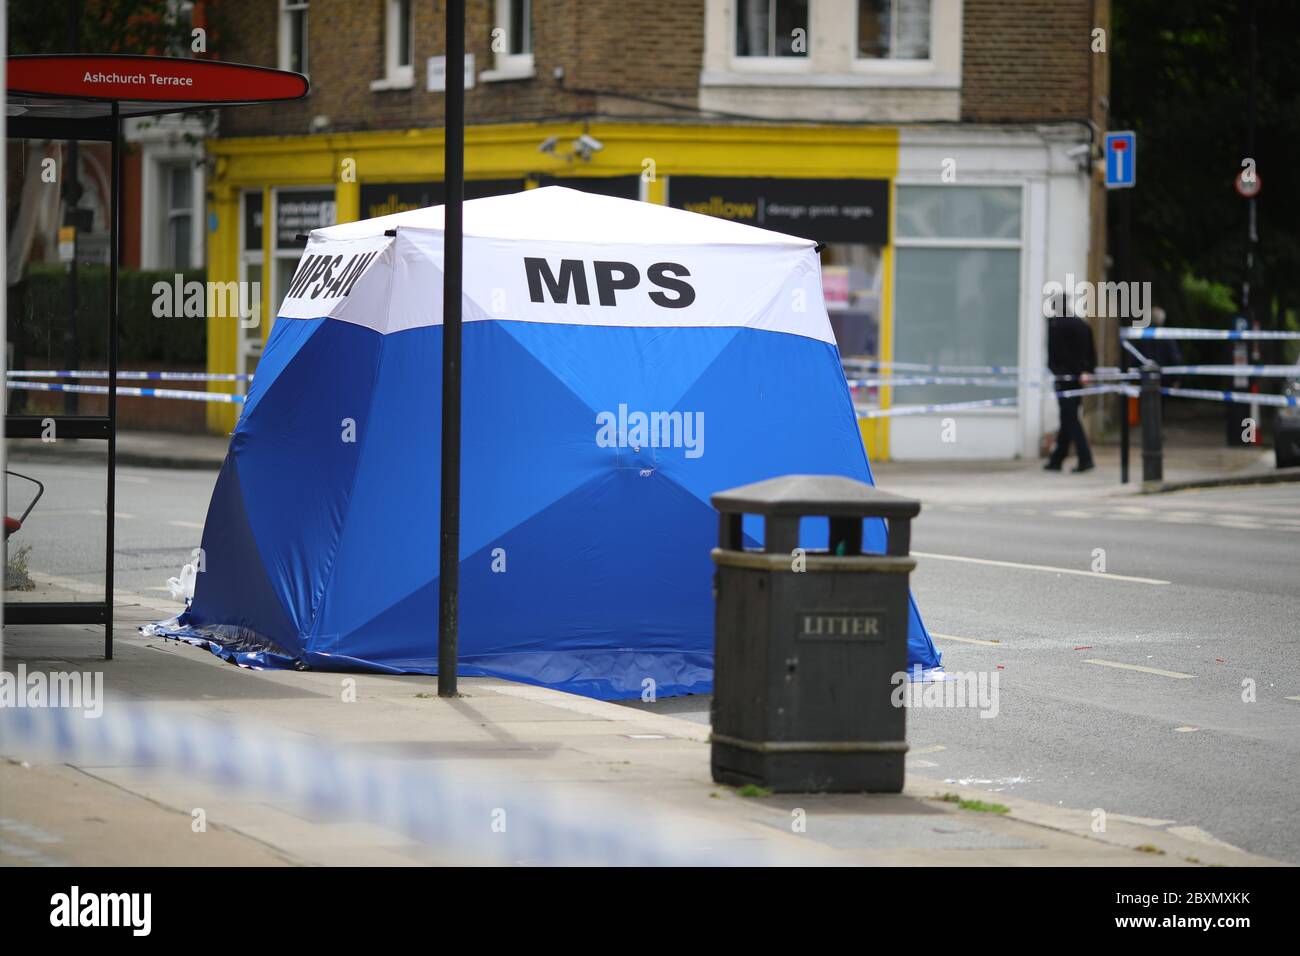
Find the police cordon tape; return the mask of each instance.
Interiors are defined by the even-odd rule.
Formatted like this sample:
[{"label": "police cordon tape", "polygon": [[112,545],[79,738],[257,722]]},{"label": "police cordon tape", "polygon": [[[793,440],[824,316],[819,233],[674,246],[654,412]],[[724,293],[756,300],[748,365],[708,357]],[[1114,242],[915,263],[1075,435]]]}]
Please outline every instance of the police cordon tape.
[{"label": "police cordon tape", "polygon": [[[978,366],[967,366],[846,359],[842,363],[848,375],[850,368],[854,371],[863,370],[881,371],[885,370],[919,372],[1014,376],[1019,375],[1041,378],[1074,378],[1065,376],[1059,377],[1053,376],[1049,369],[1041,367],[1003,366],[998,365]],[[1128,374],[1117,367],[1098,367],[1092,377],[1122,376]]]},{"label": "police cordon tape", "polygon": [[1149,327],[1143,328],[1125,327],[1120,330],[1121,339],[1165,339],[1198,340],[1261,341],[1292,340],[1300,340],[1300,332],[1261,330],[1222,330],[1186,328]]},{"label": "police cordon tape", "polygon": [[1184,366],[1165,366],[1160,368],[1162,375],[1189,375],[1300,378],[1300,365],[1186,365]]},{"label": "police cordon tape", "polygon": [[[119,380],[205,381],[252,381],[253,374],[237,373],[169,372],[165,371],[118,371],[117,376]],[[108,379],[110,373],[106,370],[7,370],[6,377],[19,379],[42,378]]]},{"label": "police cordon tape", "polygon": [[[1082,376],[1047,376],[1042,380],[983,377],[935,376],[880,376],[871,378],[847,379],[850,388],[899,387],[926,385],[941,385],[1016,388],[1023,384],[1026,388],[1037,388],[1057,382],[1078,381]],[[1094,380],[1113,381],[1135,380],[1140,377],[1140,372],[1135,372],[1101,376],[1088,376]]]},{"label": "police cordon tape", "polygon": [[[361,821],[391,829],[454,859],[498,865],[743,866],[809,862],[801,852],[768,853],[739,831],[717,832],[694,820],[662,814],[638,803],[616,803],[539,784],[532,779],[463,783],[422,759],[413,763],[368,755],[357,745],[323,743],[236,721],[216,722],[155,705],[109,699],[100,717],[89,720],[80,708],[0,706],[0,748],[6,756],[178,772],[190,783],[207,784],[260,800],[281,800],[303,807],[315,816],[336,821]],[[207,790],[202,799],[221,800],[225,795]]]},{"label": "police cordon tape", "polygon": [[[242,403],[246,400],[244,395],[215,392],[196,391],[118,386],[116,390],[119,396],[176,399],[225,403]],[[57,392],[70,392],[86,394],[108,394],[109,386],[78,385],[7,380],[6,385],[8,389],[19,390]]]},{"label": "police cordon tape", "polygon": [[[896,406],[886,409],[873,409],[859,410],[856,415],[860,418],[871,419],[948,411],[965,410],[995,407],[1014,404],[1019,401],[1018,395],[1001,398],[936,404],[905,406]],[[1115,393],[1132,387],[1110,384],[1061,391],[1056,394],[1069,397],[1098,394]],[[1133,388],[1133,395],[1138,391]]]},{"label": "police cordon tape", "polygon": [[[1278,407],[1300,407],[1300,400],[1297,396],[1254,393],[1225,390],[1191,389],[1176,387],[1160,387],[1161,394],[1169,396],[1249,405],[1250,404]],[[1117,389],[1134,398],[1139,397],[1141,390],[1132,386],[1117,386]]]}]

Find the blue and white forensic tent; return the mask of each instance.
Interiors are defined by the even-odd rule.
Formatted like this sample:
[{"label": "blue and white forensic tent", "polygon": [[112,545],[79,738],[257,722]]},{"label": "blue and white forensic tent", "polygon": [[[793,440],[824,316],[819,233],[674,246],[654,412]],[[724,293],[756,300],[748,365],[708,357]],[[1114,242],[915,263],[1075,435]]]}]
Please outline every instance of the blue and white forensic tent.
[{"label": "blue and white forensic tent", "polygon": [[[460,592],[460,673],[535,683],[606,699],[639,697],[648,678],[661,696],[710,691],[713,635],[712,561],[718,525],[709,497],[717,491],[783,474],[820,473],[872,480],[823,300],[818,255],[810,241],[655,205],[549,187],[464,205],[463,457]],[[313,231],[276,322],[214,490],[202,539],[204,564],[190,609],[164,629],[245,664],[434,674],[437,650],[443,209],[434,207]],[[909,642],[911,665],[934,668],[940,659],[913,606]],[[870,548],[884,551],[884,523],[872,520],[865,532]]]}]

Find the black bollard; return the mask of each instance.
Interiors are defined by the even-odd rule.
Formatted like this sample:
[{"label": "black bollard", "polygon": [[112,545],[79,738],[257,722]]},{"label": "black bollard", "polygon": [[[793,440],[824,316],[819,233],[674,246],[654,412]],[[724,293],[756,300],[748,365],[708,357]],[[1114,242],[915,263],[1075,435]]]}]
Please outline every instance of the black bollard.
[{"label": "black bollard", "polygon": [[1144,484],[1161,482],[1163,478],[1161,400],[1161,373],[1158,366],[1144,366],[1141,371],[1139,404],[1140,410]]}]

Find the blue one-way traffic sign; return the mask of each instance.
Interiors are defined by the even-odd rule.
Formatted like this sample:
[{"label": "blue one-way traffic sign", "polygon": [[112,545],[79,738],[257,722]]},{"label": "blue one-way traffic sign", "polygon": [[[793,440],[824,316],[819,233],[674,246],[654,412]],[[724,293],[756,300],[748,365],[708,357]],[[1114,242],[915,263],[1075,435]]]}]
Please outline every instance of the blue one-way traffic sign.
[{"label": "blue one-way traffic sign", "polygon": [[1136,178],[1136,134],[1132,131],[1107,132],[1104,139],[1105,153],[1105,184],[1108,189],[1134,187]]}]

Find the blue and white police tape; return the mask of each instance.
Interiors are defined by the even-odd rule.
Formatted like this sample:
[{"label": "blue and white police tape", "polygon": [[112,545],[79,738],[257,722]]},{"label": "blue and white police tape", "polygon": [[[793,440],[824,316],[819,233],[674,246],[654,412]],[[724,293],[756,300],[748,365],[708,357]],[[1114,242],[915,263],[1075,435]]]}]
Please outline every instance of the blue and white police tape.
[{"label": "blue and white police tape", "polygon": [[[846,367],[851,365],[868,369],[889,369],[901,371],[983,374],[1017,374],[1023,370],[1020,366],[999,366],[995,365],[983,366],[963,366],[867,360],[846,359],[843,363]],[[1032,373],[1047,372],[1046,369],[1031,368],[1024,370]]]},{"label": "blue and white police tape", "polygon": [[[1300,407],[1300,399],[1295,396],[1253,393],[1227,390],[1192,389],[1176,387],[1162,387],[1160,391],[1162,395],[1203,400],[1278,407]],[[1131,398],[1140,398],[1140,388],[1132,386],[1120,386],[1119,390]]]},{"label": "blue and white police tape", "polygon": [[1252,393],[1247,392],[1161,387],[1161,393],[1168,396],[1276,407],[1298,407],[1300,400],[1296,396]]},{"label": "blue and white police tape", "polygon": [[[940,412],[968,410],[1012,405],[1020,401],[1017,396],[1010,397],[936,404],[905,406],[896,406],[885,409],[873,409],[859,410],[856,415],[860,418],[871,419]],[[1087,395],[1112,393],[1124,391],[1126,387],[1122,385],[1100,385],[1060,391],[1057,395],[1070,397]]]},{"label": "blue and white police tape", "polygon": [[[406,761],[368,754],[360,746],[291,735],[274,727],[206,718],[182,708],[109,698],[100,717],[90,720],[82,709],[67,707],[0,707],[0,751],[10,758],[45,759],[71,764],[132,767],[135,772],[172,772],[184,777],[182,787],[202,799],[221,800],[228,793],[289,805],[300,813],[331,821],[361,821],[389,829],[434,849],[442,860],[483,864],[655,866],[664,865],[754,865],[808,862],[799,851],[768,852],[734,828],[719,832],[693,819],[652,810],[640,802],[615,802],[538,783],[531,775],[517,779],[462,781],[423,758],[438,751],[436,742],[421,749],[421,759]],[[490,684],[475,689],[491,693]]]},{"label": "blue and white police tape", "polygon": [[[119,396],[177,399],[223,403],[243,403],[246,397],[242,395],[214,392],[148,388],[118,385],[116,391]],[[18,390],[60,392],[71,392],[85,394],[108,394],[109,386],[77,385],[7,380],[6,385],[8,389]]]},{"label": "blue and white police tape", "polygon": [[[1043,380],[1029,378],[1023,379],[983,377],[934,376],[880,376],[868,378],[853,378],[846,380],[850,388],[904,387],[926,385],[937,385],[1018,388],[1023,384],[1026,388],[1039,388],[1057,382],[1079,381],[1080,376],[1048,376]],[[1117,373],[1099,377],[1107,381],[1136,380],[1139,376],[1138,371],[1127,373]],[[1091,376],[1095,380],[1100,376]]]},{"label": "blue and white police tape", "polygon": [[1182,366],[1165,366],[1160,368],[1162,375],[1189,375],[1300,378],[1300,365],[1184,365]]},{"label": "blue and white police tape", "polygon": [[1120,330],[1122,339],[1170,339],[1203,340],[1257,341],[1270,340],[1300,340],[1300,332],[1261,330],[1221,330],[1186,328],[1153,327],[1141,328],[1125,327]]},{"label": "blue and white police tape", "polygon": [[[120,371],[116,374],[119,380],[203,381],[252,381],[253,374],[236,373],[170,372],[164,371]],[[10,370],[6,372],[7,377],[24,379],[43,378],[105,379],[110,377],[108,370]]]},{"label": "blue and white police tape", "polygon": [[[956,366],[932,364],[865,361],[847,359],[842,362],[847,374],[854,374],[861,378],[860,370],[885,370],[923,372],[947,374],[1017,377],[1030,380],[1076,380],[1079,376],[1054,376],[1047,368],[1031,368],[1016,366]],[[1136,373],[1122,370],[1116,367],[1100,367],[1090,374],[1092,378],[1117,378],[1136,377]]]},{"label": "blue and white police tape", "polygon": [[[905,376],[895,377],[886,376],[880,377],[846,380],[850,388],[899,387],[922,385],[961,385],[1012,388],[1018,387],[1020,383],[1014,379],[982,377],[930,376]],[[1039,386],[1039,382],[1026,382],[1027,386]]]}]

